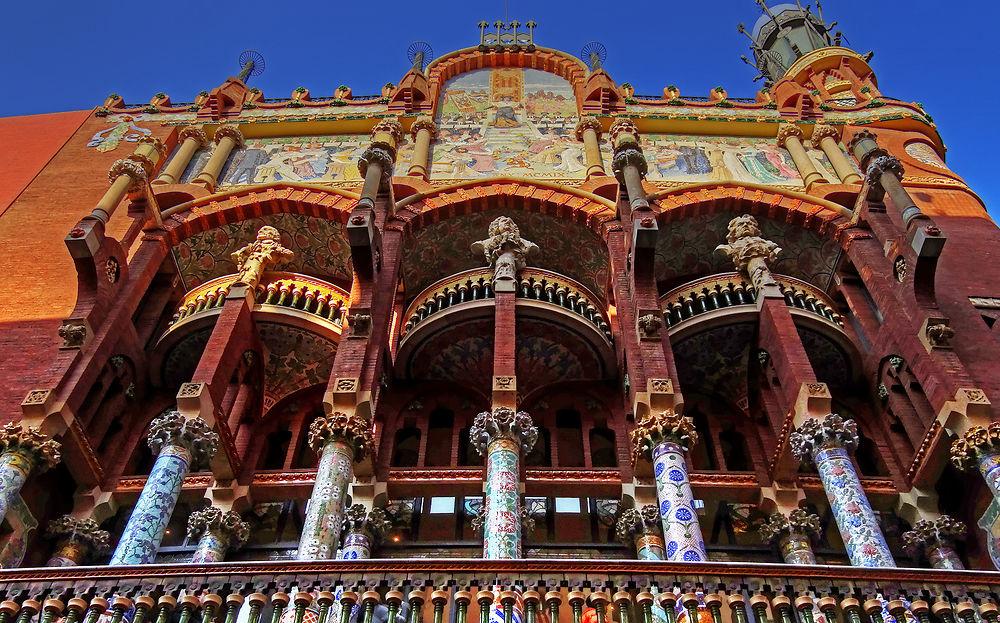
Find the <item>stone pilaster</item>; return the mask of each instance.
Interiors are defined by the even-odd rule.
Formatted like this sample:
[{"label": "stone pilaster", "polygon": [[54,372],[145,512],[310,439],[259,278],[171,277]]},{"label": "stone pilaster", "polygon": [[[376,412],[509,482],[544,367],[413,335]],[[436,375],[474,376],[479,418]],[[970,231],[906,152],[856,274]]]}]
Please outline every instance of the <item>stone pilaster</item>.
[{"label": "stone pilaster", "polygon": [[497,407],[491,412],[484,412],[477,415],[469,431],[470,442],[486,460],[484,545],[484,559],[515,559],[521,557],[521,502],[520,461],[522,456],[530,452],[537,440],[537,429],[527,413],[515,411],[508,407]]},{"label": "stone pilaster", "polygon": [[913,525],[913,529],[902,534],[902,541],[907,552],[914,556],[924,555],[935,569],[959,570],[965,568],[954,548],[955,541],[964,537],[967,531],[966,524],[947,515],[942,515],[934,520],[919,520]]},{"label": "stone pilaster", "polygon": [[187,527],[187,537],[191,539],[200,537],[197,548],[190,562],[194,563],[223,562],[228,551],[237,549],[245,543],[249,536],[249,525],[243,521],[240,515],[233,511],[226,511],[214,506],[209,506],[193,512],[189,516]]},{"label": "stone pilaster", "polygon": [[767,523],[763,524],[759,529],[763,541],[777,543],[783,556],[784,562],[789,564],[810,565],[817,564],[810,542],[812,538],[820,534],[820,518],[802,509],[794,509],[786,516],[778,511],[771,515]]},{"label": "stone pilaster", "polygon": [[163,414],[152,421],[148,435],[148,443],[157,459],[129,519],[110,562],[110,566],[141,564],[147,564],[153,561],[178,498],[184,479],[190,470],[208,465],[218,446],[218,436],[202,418],[186,418],[176,410]]},{"label": "stone pilaster", "polygon": [[616,537],[627,546],[634,546],[639,560],[666,560],[665,545],[659,511],[656,505],[649,504],[637,509],[633,508],[623,511],[616,527]]},{"label": "stone pilaster", "polygon": [[36,428],[27,427],[14,423],[4,425],[0,432],[0,522],[5,517],[10,505],[20,493],[21,489],[33,470],[43,471],[53,467],[60,462],[60,445]]},{"label": "stone pilaster", "polygon": [[374,440],[371,423],[356,415],[350,416],[341,412],[335,412],[329,415],[316,418],[310,426],[308,441],[310,446],[320,457],[315,483],[308,505],[297,555],[297,560],[317,560],[334,558],[339,544],[349,486],[353,478],[353,463],[363,459],[373,446]]},{"label": "stone pilaster", "polygon": [[697,442],[697,436],[692,419],[667,410],[662,412],[652,412],[638,422],[631,435],[633,465],[642,457],[649,458],[652,462],[665,544],[666,561],[707,561],[707,555],[696,511],[685,460],[685,452]]},{"label": "stone pilaster", "polygon": [[790,436],[789,441],[793,454],[801,460],[811,460],[815,463],[835,517],[844,543],[853,565],[861,567],[892,567],[896,566],[849,455],[857,447],[858,437],[855,422],[831,413],[820,419],[808,418]]},{"label": "stone pilaster", "polygon": [[371,558],[374,548],[379,545],[393,524],[388,515],[382,508],[375,508],[369,511],[363,504],[355,504],[346,509],[343,525],[343,531],[344,535],[340,558],[346,560]]},{"label": "stone pilaster", "polygon": [[102,555],[110,549],[110,536],[107,531],[101,530],[97,522],[90,518],[78,518],[67,514],[49,522],[44,536],[55,541],[54,551],[46,565],[52,567],[75,566],[82,564],[92,557]]}]

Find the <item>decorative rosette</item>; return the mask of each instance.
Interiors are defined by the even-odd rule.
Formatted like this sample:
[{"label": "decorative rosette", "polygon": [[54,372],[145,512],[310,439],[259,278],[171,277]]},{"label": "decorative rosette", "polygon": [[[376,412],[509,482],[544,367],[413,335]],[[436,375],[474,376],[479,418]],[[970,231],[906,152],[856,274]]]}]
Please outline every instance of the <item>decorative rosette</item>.
[{"label": "decorative rosette", "polygon": [[659,413],[650,413],[639,421],[636,427],[631,433],[631,441],[633,449],[632,458],[634,464],[659,444],[668,441],[673,441],[688,450],[697,443],[698,438],[692,418],[682,416],[669,409]]},{"label": "decorative rosette", "polygon": [[844,420],[839,414],[829,413],[821,419],[810,418],[803,422],[797,430],[791,433],[789,441],[793,454],[801,460],[809,459],[814,451],[830,443],[836,444],[850,451],[856,448],[859,440],[856,422],[851,419]]},{"label": "decorative rosette", "polygon": [[59,463],[61,457],[60,452],[61,447],[59,443],[51,439],[37,428],[25,427],[15,423],[5,424],[0,431],[0,452],[7,451],[13,451],[27,456],[34,460],[35,467],[40,470],[44,470],[52,468]]},{"label": "decorative rosette", "polygon": [[975,468],[982,455],[1000,453],[1000,422],[993,422],[986,427],[974,426],[968,429],[964,434],[951,445],[951,462],[958,468],[963,470]]},{"label": "decorative rosette", "polygon": [[332,438],[342,439],[353,446],[355,461],[360,461],[372,450],[374,443],[374,438],[370,422],[356,415],[349,416],[342,412],[335,412],[329,415],[317,417],[310,426],[308,438],[309,445],[315,452],[320,453],[324,445]]},{"label": "decorative rosette", "polygon": [[482,412],[476,416],[469,432],[471,442],[481,455],[485,456],[489,443],[500,436],[520,443],[522,454],[527,454],[534,446],[537,440],[538,432],[530,416],[524,412],[516,412],[508,407],[498,407],[491,412]]},{"label": "decorative rosette", "polygon": [[766,523],[762,524],[758,529],[762,538],[766,542],[773,542],[786,535],[795,533],[809,538],[820,535],[820,519],[817,515],[809,513],[804,509],[798,508],[791,511],[787,517],[780,512],[776,512],[771,515]]},{"label": "decorative rosette", "polygon": [[147,441],[154,455],[158,455],[164,446],[173,445],[182,445],[192,453],[191,470],[196,471],[201,467],[206,466],[215,454],[219,441],[218,436],[201,417],[187,418],[177,411],[169,411],[154,419],[150,425]]}]

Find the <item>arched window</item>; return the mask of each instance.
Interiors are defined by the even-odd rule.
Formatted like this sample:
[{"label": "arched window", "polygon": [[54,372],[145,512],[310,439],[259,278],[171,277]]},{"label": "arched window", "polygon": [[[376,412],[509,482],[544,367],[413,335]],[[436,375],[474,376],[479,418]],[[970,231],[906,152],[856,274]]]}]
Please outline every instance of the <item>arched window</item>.
[{"label": "arched window", "polygon": [[429,414],[428,423],[428,435],[424,461],[424,466],[451,466],[452,442],[454,419],[454,415],[452,411],[446,408],[437,408]]},{"label": "arched window", "polygon": [[616,444],[616,437],[614,431],[605,427],[598,427],[596,426],[589,431],[589,437],[592,467],[599,468],[617,467]]},{"label": "arched window", "polygon": [[560,467],[581,467],[585,466],[582,438],[582,430],[581,415],[574,409],[561,409],[556,412],[556,441],[558,449],[558,459]]},{"label": "arched window", "polygon": [[418,465],[419,449],[420,445],[421,433],[419,429],[415,427],[406,427],[398,430],[395,436],[392,460],[392,466],[399,467],[414,467]]}]

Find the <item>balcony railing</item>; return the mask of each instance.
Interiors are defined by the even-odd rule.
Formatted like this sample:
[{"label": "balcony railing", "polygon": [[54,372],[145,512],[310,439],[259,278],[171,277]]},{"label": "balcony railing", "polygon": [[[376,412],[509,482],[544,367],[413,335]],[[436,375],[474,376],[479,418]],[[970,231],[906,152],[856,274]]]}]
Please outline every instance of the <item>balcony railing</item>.
[{"label": "balcony railing", "polygon": [[[340,288],[321,280],[297,273],[281,272],[266,272],[255,290],[255,301],[257,308],[278,307],[298,310],[317,316],[338,326],[342,325],[347,310],[348,294]],[[193,289],[186,294],[171,321],[172,325],[223,305],[237,275],[226,275],[209,281]]]},{"label": "balcony railing", "polygon": [[[612,336],[609,323],[601,307],[600,299],[576,282],[566,277],[550,271],[530,267],[522,270],[518,278],[517,298],[538,301],[560,307],[581,316],[600,330],[610,342]],[[462,272],[432,284],[417,296],[406,311],[406,322],[401,333],[405,335],[412,329],[430,316],[463,303],[493,298],[492,273],[487,267]]]},{"label": "balcony railing", "polygon": [[[661,298],[661,307],[669,329],[697,316],[725,308],[756,304],[757,292],[752,284],[739,273],[722,273],[703,278],[674,289]],[[843,328],[843,319],[835,310],[834,304],[824,292],[807,282],[787,276],[774,275],[787,306],[810,312],[839,327]]]}]

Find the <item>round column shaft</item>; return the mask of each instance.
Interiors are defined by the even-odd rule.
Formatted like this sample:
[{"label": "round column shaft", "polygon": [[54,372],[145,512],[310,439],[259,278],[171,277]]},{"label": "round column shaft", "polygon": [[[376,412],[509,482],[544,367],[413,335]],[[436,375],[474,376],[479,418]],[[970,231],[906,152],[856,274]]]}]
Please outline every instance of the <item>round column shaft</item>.
[{"label": "round column shaft", "polygon": [[355,504],[346,509],[343,525],[344,539],[339,558],[344,560],[363,559],[371,558],[374,547],[378,544],[391,526],[388,516],[383,509],[377,508],[368,511],[364,505]]},{"label": "round column shaft", "polygon": [[5,517],[10,506],[17,497],[33,469],[41,471],[54,467],[60,461],[60,444],[50,439],[35,428],[25,427],[11,422],[0,429],[0,521]]},{"label": "round column shaft", "polygon": [[620,184],[624,185],[633,210],[649,209],[649,205],[642,187],[642,180],[648,170],[648,165],[640,146],[638,129],[630,119],[618,118],[613,122],[609,132],[614,151],[612,166],[614,173]]},{"label": "round column shaft", "polygon": [[192,158],[196,152],[207,144],[208,140],[203,130],[196,127],[187,127],[179,135],[181,143],[173,157],[167,164],[152,184],[156,185],[171,184],[177,183],[190,163]]},{"label": "round column shaft", "polygon": [[810,458],[815,463],[835,517],[847,551],[853,565],[861,567],[895,567],[890,551],[849,456],[849,451],[856,447],[858,440],[856,424],[853,420],[844,420],[837,414],[828,414],[821,420],[809,418],[790,437],[790,443],[794,454],[803,460]]},{"label": "round column shaft", "polygon": [[411,165],[406,175],[420,177],[426,180],[429,175],[429,148],[431,140],[437,137],[437,128],[432,119],[426,116],[417,118],[409,129],[414,140],[414,147]]},{"label": "round column shaft", "polygon": [[358,207],[373,208],[379,190],[387,185],[392,175],[397,153],[397,148],[403,136],[402,128],[396,119],[382,119],[376,124],[371,133],[372,142],[370,146],[361,156],[358,163],[360,172],[364,180]]},{"label": "round column shaft", "polygon": [[349,487],[353,477],[353,463],[357,460],[362,460],[372,446],[373,440],[370,424],[360,417],[337,412],[327,416],[318,418],[310,425],[309,444],[320,456],[315,482],[308,505],[297,555],[297,560],[314,560],[333,559],[337,553]]},{"label": "round column shaft", "polygon": [[616,534],[619,540],[628,545],[634,545],[638,560],[666,560],[665,544],[657,505],[643,505],[640,509],[628,509],[624,511],[617,525]]},{"label": "round column shaft", "polygon": [[821,124],[814,127],[811,141],[814,148],[821,149],[829,160],[841,182],[845,184],[860,184],[862,179],[838,144],[839,134],[832,126]]},{"label": "round column shaft", "polygon": [[216,146],[204,168],[192,182],[203,186],[210,191],[214,191],[218,178],[230,155],[234,149],[243,145],[245,139],[237,125],[220,125],[215,132],[214,139]]},{"label": "round column shaft", "polygon": [[220,562],[224,560],[227,552],[232,549],[236,549],[243,545],[249,536],[249,525],[243,521],[238,513],[231,511],[225,512],[213,505],[191,513],[189,517],[187,528],[187,534],[189,538],[195,538],[201,535],[191,563],[199,563]]},{"label": "round column shaft", "polygon": [[576,139],[584,143],[584,151],[587,168],[586,173],[587,179],[598,175],[602,176],[606,174],[600,149],[600,136],[602,129],[599,121],[594,117],[584,117],[576,127]]},{"label": "round column shaft", "polygon": [[817,561],[811,546],[810,538],[819,534],[820,530],[820,520],[818,516],[809,513],[802,509],[794,509],[786,516],[779,512],[773,513],[767,522],[759,528],[762,537],[765,541],[776,542],[782,554],[784,560],[787,564],[810,565],[816,565]]},{"label": "round column shaft", "polygon": [[802,130],[792,124],[782,124],[779,128],[777,135],[778,145],[785,148],[790,154],[807,190],[816,183],[824,181],[822,174],[817,170],[808,156],[801,142]]},{"label": "round column shaft", "polygon": [[201,418],[187,419],[176,410],[162,415],[151,422],[148,438],[149,447],[158,455],[156,461],[130,517],[109,564],[113,566],[151,563],[154,559],[177,500],[185,477],[191,468],[207,464],[216,451],[219,438]]}]

